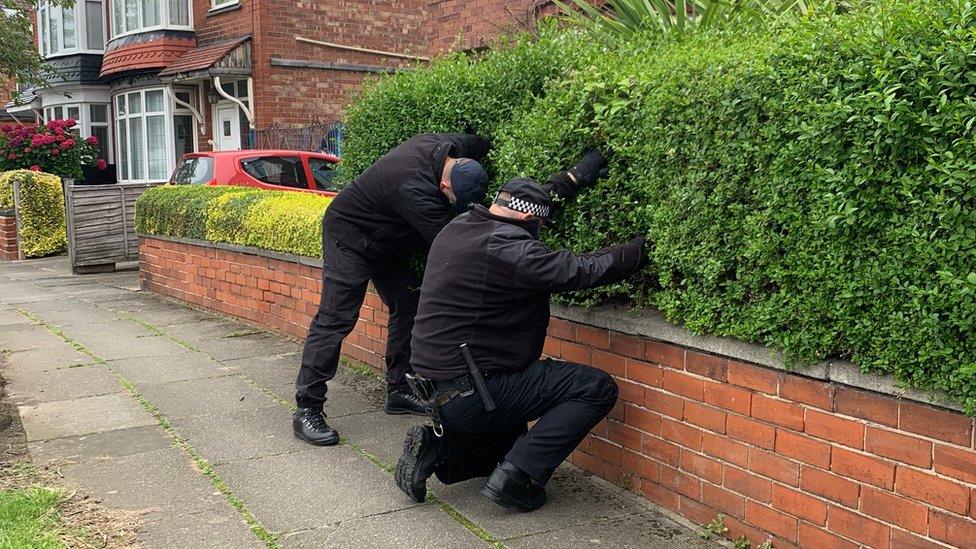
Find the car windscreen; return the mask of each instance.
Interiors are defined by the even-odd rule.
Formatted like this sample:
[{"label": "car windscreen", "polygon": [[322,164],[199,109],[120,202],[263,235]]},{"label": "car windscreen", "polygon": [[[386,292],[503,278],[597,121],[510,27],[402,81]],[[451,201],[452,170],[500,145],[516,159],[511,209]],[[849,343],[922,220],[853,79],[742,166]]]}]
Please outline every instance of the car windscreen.
[{"label": "car windscreen", "polygon": [[169,183],[175,184],[192,185],[204,184],[213,179],[214,167],[214,159],[209,157],[185,157],[180,162],[175,169]]}]

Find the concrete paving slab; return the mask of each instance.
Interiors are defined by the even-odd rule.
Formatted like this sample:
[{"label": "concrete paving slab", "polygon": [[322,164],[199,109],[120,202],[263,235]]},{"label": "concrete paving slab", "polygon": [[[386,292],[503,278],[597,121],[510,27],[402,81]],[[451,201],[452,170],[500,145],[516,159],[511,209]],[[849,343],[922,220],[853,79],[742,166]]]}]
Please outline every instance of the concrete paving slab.
[{"label": "concrete paving slab", "polygon": [[293,436],[292,425],[292,414],[283,406],[271,404],[269,406],[249,411],[196,416],[174,421],[175,427],[184,438],[213,464],[219,464],[254,459],[292,452],[306,451],[312,447]]},{"label": "concrete paving slab", "polygon": [[329,421],[330,425],[337,429],[343,437],[381,459],[385,464],[394,465],[399,458],[403,451],[403,441],[410,426],[428,422],[423,417],[408,415],[388,415],[380,411],[334,418],[330,414]]},{"label": "concrete paving slab", "polygon": [[[215,359],[223,361],[244,358],[301,352],[301,345],[267,333],[253,334],[254,328],[245,324],[220,320],[210,320],[208,321],[197,321],[193,323],[167,326],[164,332],[182,341],[190,343]],[[249,334],[236,337],[227,337],[243,333]]]},{"label": "concrete paving slab", "polygon": [[121,429],[86,435],[31,442],[29,448],[35,463],[53,462],[66,459],[74,463],[110,458],[114,458],[173,447],[173,439],[155,424],[150,426]]},{"label": "concrete paving slab", "polygon": [[614,519],[604,520],[564,529],[559,529],[526,537],[504,540],[504,545],[513,549],[539,549],[557,547],[564,549],[586,549],[594,547],[611,547],[615,549],[671,549],[678,547],[685,549],[710,549],[716,547],[713,543],[702,540],[692,532],[659,513],[645,512]]},{"label": "concrete paving slab", "polygon": [[[283,355],[262,356],[222,361],[226,365],[235,367],[249,379],[272,392],[281,399],[289,403],[293,402],[295,391],[294,383],[298,372],[301,358],[301,353],[288,353]],[[347,375],[343,375],[344,368],[340,365],[340,375],[329,383],[328,400],[325,406],[326,412],[331,419],[353,414],[358,414],[382,409],[384,401],[371,395],[365,396],[358,390],[358,386],[348,384]],[[371,380],[369,385],[375,385],[375,380]]]},{"label": "concrete paving slab", "polygon": [[28,441],[33,441],[83,435],[133,427],[152,425],[156,423],[153,417],[147,412],[130,396],[124,393],[111,394],[18,407]]},{"label": "concrete paving slab", "polygon": [[95,362],[94,358],[75,349],[63,341],[61,346],[13,352],[6,354],[6,368],[20,368],[39,371],[46,371],[83,365],[88,365]]},{"label": "concrete paving slab", "polygon": [[110,323],[119,321],[118,315],[114,312],[99,308],[93,307],[81,307],[76,302],[72,302],[73,307],[68,310],[45,311],[39,310],[36,306],[32,307],[32,312],[45,319],[48,323],[62,328],[82,325],[101,324]]},{"label": "concrete paving slab", "polygon": [[[634,514],[641,510],[636,503],[629,501],[590,481],[587,475],[576,469],[564,465],[559,468],[547,486],[548,502],[543,508],[528,514],[507,510],[490,501],[480,493],[485,479],[477,479],[449,486],[445,486],[434,480],[427,485],[439,498],[452,506],[469,519],[500,539],[505,539],[572,527],[604,519],[616,518]],[[400,492],[399,499],[406,500],[406,496]]]},{"label": "concrete paving slab", "polygon": [[273,403],[266,395],[236,376],[226,376],[218,378],[196,379],[160,384],[139,386],[140,393],[170,419],[227,412],[241,412],[263,408]]},{"label": "concrete paving slab", "polygon": [[102,365],[90,365],[81,367],[40,371],[21,368],[6,369],[4,376],[9,384],[7,389],[13,402],[19,405],[32,405],[48,402],[61,401],[120,392],[124,390],[120,385],[116,377]]},{"label": "concrete paving slab", "polygon": [[[30,322],[14,308],[0,307],[0,326],[6,327],[6,326],[14,324],[21,324],[25,322]],[[0,292],[2,292],[2,287],[0,287]]]},{"label": "concrete paving slab", "polygon": [[149,296],[141,296],[137,298],[131,297],[124,300],[110,301],[101,305],[107,310],[132,316],[149,324],[159,327],[163,327],[175,324],[187,324],[202,319],[210,318],[210,316],[190,308],[154,299]]},{"label": "concrete paving slab", "polygon": [[217,471],[221,476],[247,504],[252,513],[265,527],[275,531],[294,531],[314,528],[333,523],[417,506],[399,491],[390,477],[347,446],[334,446],[216,466]]},{"label": "concrete paving slab", "polygon": [[299,549],[310,549],[323,547],[356,549],[360,548],[387,549],[410,547],[422,547],[426,549],[448,549],[487,546],[485,542],[434,505],[424,505],[386,514],[366,517],[343,522],[337,525],[282,536],[281,545],[286,548]]},{"label": "concrete paving slab", "polygon": [[24,322],[4,325],[0,329],[0,348],[9,351],[18,351],[34,349],[47,349],[65,345],[64,340],[56,336],[41,326],[21,317]]},{"label": "concrete paving slab", "polygon": [[[61,471],[67,481],[80,487],[106,505],[127,510],[155,510],[162,511],[161,519],[206,511],[222,505],[229,505],[224,495],[214,489],[209,479],[193,469],[188,457],[182,452],[173,448],[159,450],[110,459],[96,460],[62,467]],[[155,516],[151,512],[146,518],[151,521]]]},{"label": "concrete paving slab", "polygon": [[261,548],[266,546],[250,530],[236,511],[228,505],[218,505],[206,511],[174,517],[163,517],[161,512],[155,518],[142,526],[137,536],[145,549],[157,548],[164,549],[176,548],[185,549],[216,549]]},{"label": "concrete paving slab", "polygon": [[163,356],[143,357],[109,361],[109,365],[136,385],[159,384],[185,380],[218,377],[235,373],[237,369],[217,362],[199,353],[180,348],[170,355]]}]

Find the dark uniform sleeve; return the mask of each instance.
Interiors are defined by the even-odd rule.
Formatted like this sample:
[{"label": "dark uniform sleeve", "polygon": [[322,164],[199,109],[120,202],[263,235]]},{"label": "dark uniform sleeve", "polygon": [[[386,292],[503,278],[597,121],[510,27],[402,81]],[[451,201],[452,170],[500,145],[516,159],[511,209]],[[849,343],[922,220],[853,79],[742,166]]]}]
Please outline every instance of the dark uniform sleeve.
[{"label": "dark uniform sleeve", "polygon": [[527,239],[500,243],[493,250],[503,261],[514,265],[514,284],[521,288],[550,292],[568,291],[595,287],[614,283],[626,278],[640,267],[641,251],[628,243],[602,249],[591,253],[578,255],[568,250],[552,251],[539,241]]},{"label": "dark uniform sleeve", "polygon": [[561,171],[551,175],[546,182],[541,185],[542,189],[552,196],[567,200],[573,198],[578,192],[578,186],[575,185],[570,178],[567,171]]},{"label": "dark uniform sleeve", "polygon": [[457,158],[470,158],[480,162],[487,155],[490,145],[488,141],[476,135],[466,134],[442,134],[445,141],[451,142],[456,147],[456,154],[452,155]]},{"label": "dark uniform sleeve", "polygon": [[429,192],[430,184],[424,181],[412,180],[400,186],[399,191],[401,200],[397,206],[399,214],[430,243],[445,226],[453,219],[455,212],[453,208],[446,205],[445,200],[439,196],[432,196]]}]

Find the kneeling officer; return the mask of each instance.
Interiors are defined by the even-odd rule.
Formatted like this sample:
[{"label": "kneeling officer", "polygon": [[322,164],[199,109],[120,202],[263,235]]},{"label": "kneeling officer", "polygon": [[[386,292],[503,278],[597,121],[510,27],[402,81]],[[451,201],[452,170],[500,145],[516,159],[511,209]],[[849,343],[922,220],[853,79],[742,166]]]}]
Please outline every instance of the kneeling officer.
[{"label": "kneeling officer", "polygon": [[[442,427],[444,436],[437,436],[431,426],[411,427],[394,475],[399,488],[420,503],[426,497],[426,481],[433,473],[446,484],[490,475],[482,492],[499,505],[523,511],[534,511],[546,502],[545,486],[554,471],[590,431],[615,406],[618,390],[612,378],[603,371],[570,362],[540,359],[550,317],[550,293],[607,285],[622,280],[642,267],[646,258],[644,238],[581,255],[565,250],[550,250],[538,238],[540,228],[554,208],[550,192],[563,199],[575,196],[581,187],[593,183],[606,169],[606,161],[599,152],[591,151],[570,171],[557,174],[541,186],[528,179],[514,179],[504,184],[490,209],[479,205],[448,224],[433,242],[427,264],[412,341],[412,365],[420,386],[429,388],[421,398],[429,399],[435,420]],[[478,395],[473,369],[482,377],[486,395]],[[460,345],[466,344],[471,360],[466,361]],[[538,420],[530,431],[526,422]]]}]

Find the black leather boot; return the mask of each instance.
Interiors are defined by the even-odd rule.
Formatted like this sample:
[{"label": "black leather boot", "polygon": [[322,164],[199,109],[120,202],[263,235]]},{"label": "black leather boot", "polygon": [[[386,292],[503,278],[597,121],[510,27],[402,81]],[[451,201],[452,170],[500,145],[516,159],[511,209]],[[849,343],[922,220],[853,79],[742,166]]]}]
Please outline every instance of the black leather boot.
[{"label": "black leather boot", "polygon": [[295,437],[317,446],[328,446],[338,444],[340,439],[338,432],[330,427],[325,421],[325,417],[321,409],[317,408],[298,408],[293,416],[293,428]]},{"label": "black leather boot", "polygon": [[516,466],[508,461],[504,461],[497,466],[488,479],[482,493],[496,503],[504,507],[525,512],[533,511],[543,506],[547,502],[547,497],[544,487]]},{"label": "black leather boot", "polygon": [[410,428],[404,442],[404,451],[397,463],[394,473],[395,481],[398,487],[416,502],[423,503],[427,495],[426,481],[434,472],[434,467],[444,459],[444,448],[439,438],[435,437],[432,426],[418,425]]},{"label": "black leather boot", "polygon": [[401,392],[392,392],[387,395],[385,407],[385,413],[398,415],[405,414],[412,414],[416,415],[427,416],[428,414],[424,406],[420,400],[412,394]]}]

